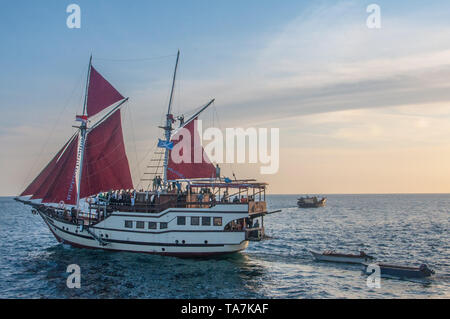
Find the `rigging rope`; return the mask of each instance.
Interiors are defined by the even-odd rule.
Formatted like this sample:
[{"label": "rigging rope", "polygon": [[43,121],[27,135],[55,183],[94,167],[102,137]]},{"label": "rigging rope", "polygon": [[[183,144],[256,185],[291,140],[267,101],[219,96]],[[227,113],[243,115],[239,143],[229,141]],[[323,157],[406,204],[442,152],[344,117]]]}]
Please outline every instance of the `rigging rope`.
[{"label": "rigging rope", "polygon": [[63,107],[56,119],[55,123],[51,129],[37,158],[37,159],[31,167],[25,179],[22,184],[22,188],[21,186],[22,191],[26,189],[25,188],[29,179],[36,167],[39,163],[50,141],[50,138],[53,136],[62,116],[70,103],[70,102],[74,96],[77,89],[80,85],[80,82],[82,82],[84,78],[84,70],[82,74],[83,75],[80,75],[78,80],[75,83],[75,85],[72,90],[69,96],[69,97],[63,105]]},{"label": "rigging rope", "polygon": [[96,57],[92,59],[102,61],[121,62],[137,62],[154,60],[159,59],[167,58],[176,56],[176,54],[170,54],[172,55],[159,56],[146,58],[142,58],[124,59],[116,59],[102,58]]},{"label": "rigging rope", "polygon": [[[127,112],[128,110],[131,125],[131,129],[132,133],[134,148],[136,164],[138,163],[138,159],[136,142],[134,125],[133,122],[132,118],[131,107],[130,108],[128,104],[127,107]],[[134,168],[137,169],[138,176],[141,176],[139,164]]]}]

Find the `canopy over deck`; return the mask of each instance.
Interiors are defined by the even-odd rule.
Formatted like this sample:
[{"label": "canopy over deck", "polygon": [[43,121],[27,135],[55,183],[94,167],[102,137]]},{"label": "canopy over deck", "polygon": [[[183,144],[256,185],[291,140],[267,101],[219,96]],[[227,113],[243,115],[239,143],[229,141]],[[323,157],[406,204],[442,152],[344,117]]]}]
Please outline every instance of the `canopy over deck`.
[{"label": "canopy over deck", "polygon": [[187,183],[190,187],[199,188],[228,188],[233,189],[252,188],[265,189],[269,184],[265,182],[258,182],[254,179],[242,180],[236,180],[229,183],[226,182],[221,179],[182,179],[180,180],[174,180],[169,182],[174,183],[178,182],[181,183]]}]

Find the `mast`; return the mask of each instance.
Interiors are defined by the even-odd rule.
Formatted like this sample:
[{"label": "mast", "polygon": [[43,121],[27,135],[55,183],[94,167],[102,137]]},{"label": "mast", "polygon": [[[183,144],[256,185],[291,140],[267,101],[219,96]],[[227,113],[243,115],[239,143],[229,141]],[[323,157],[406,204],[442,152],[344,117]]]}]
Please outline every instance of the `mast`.
[{"label": "mast", "polygon": [[[78,177],[77,188],[77,199],[76,206],[79,210],[79,205],[81,189],[81,183],[83,164],[84,154],[85,148],[85,144],[87,129],[87,121],[83,121],[80,127],[80,135],[79,158],[80,162],[79,163]],[[92,63],[92,55],[91,53],[89,64],[86,83],[85,96],[82,116],[86,116],[87,98],[88,100],[89,82]]]},{"label": "mast", "polygon": [[[165,138],[168,145],[170,143],[172,127],[173,120],[173,116],[171,113],[174,91],[179,60],[180,55],[180,51],[178,50],[175,68],[173,78],[171,91],[169,103],[168,110],[166,117],[166,126],[164,127],[165,133]],[[167,178],[167,174],[169,155],[169,149],[167,148],[165,149],[164,166],[164,174],[163,179],[164,189],[167,189],[168,183]]]}]

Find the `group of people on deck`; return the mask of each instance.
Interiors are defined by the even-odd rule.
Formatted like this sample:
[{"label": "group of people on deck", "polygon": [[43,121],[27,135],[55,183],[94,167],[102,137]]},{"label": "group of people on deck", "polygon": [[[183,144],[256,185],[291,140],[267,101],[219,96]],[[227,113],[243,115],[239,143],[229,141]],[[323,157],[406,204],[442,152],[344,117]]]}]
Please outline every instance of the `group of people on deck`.
[{"label": "group of people on deck", "polygon": [[105,202],[109,203],[113,205],[129,205],[134,206],[135,204],[137,191],[135,190],[125,190],[115,191],[111,190],[108,192],[106,192],[98,194],[94,199],[94,203],[98,203]]}]

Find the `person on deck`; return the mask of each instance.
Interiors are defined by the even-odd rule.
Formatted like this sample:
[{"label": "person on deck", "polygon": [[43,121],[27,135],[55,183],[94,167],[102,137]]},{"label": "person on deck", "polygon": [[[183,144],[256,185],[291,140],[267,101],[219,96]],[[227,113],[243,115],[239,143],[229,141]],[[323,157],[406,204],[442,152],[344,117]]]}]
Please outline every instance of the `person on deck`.
[{"label": "person on deck", "polygon": [[177,181],[176,183],[177,193],[182,193],[182,187],[181,183]]},{"label": "person on deck", "polygon": [[118,194],[118,198],[117,198],[119,205],[122,205],[122,199],[123,197],[122,192],[121,190]]},{"label": "person on deck", "polygon": [[131,202],[131,206],[135,206],[135,193],[133,192],[132,196],[131,194],[131,200],[130,198]]},{"label": "person on deck", "polygon": [[203,201],[204,196],[202,195],[204,194],[200,193],[197,195],[197,201],[200,203],[204,202]]},{"label": "person on deck", "polygon": [[162,180],[160,176],[157,176],[156,179],[157,179],[156,182],[157,190],[159,190],[161,188],[162,184]]},{"label": "person on deck", "polygon": [[218,164],[216,164],[216,178],[220,180],[221,172],[221,170]]},{"label": "person on deck", "polygon": [[153,179],[152,188],[152,189],[154,192],[157,188],[157,176],[155,175]]}]

